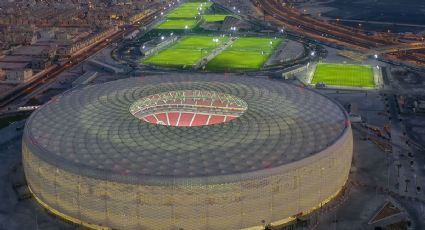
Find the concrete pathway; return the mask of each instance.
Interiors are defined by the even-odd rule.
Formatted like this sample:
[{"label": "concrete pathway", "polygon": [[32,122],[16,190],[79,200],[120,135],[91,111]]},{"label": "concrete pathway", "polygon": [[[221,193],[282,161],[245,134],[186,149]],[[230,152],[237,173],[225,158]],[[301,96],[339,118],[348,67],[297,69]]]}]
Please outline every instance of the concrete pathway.
[{"label": "concrete pathway", "polygon": [[233,44],[233,43],[238,39],[234,37],[230,37],[228,41],[222,44],[218,47],[211,51],[207,56],[202,58],[194,65],[193,69],[199,69],[206,65],[206,64],[218,55],[223,51]]}]

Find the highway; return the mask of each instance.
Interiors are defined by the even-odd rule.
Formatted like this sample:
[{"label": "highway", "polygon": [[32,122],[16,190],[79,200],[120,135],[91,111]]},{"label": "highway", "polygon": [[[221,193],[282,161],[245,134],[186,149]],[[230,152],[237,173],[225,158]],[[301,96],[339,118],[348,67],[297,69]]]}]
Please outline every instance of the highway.
[{"label": "highway", "polygon": [[262,8],[263,12],[282,23],[285,28],[291,28],[295,29],[301,33],[319,38],[322,40],[337,39],[339,43],[347,45],[355,45],[357,49],[361,50],[375,47],[386,44],[384,40],[368,36],[362,33],[355,32],[353,29],[349,29],[341,26],[330,24],[324,21],[313,18],[303,14],[292,8],[284,7],[279,1],[273,0],[253,0],[256,6]]},{"label": "highway", "polygon": [[[278,0],[251,0],[255,6],[262,10],[265,15],[267,20],[285,29],[316,40],[330,44],[335,44],[354,50],[361,52],[370,52],[381,47],[387,47],[400,46],[407,47],[412,46],[411,49],[417,49],[422,46],[417,46],[417,42],[407,43],[398,43],[398,35],[393,34],[389,34],[384,37],[367,35],[361,30],[354,28],[350,28],[337,24],[327,22],[304,14],[293,8],[288,7]],[[407,55],[402,55],[384,54],[383,57],[393,61],[405,62],[423,67],[425,67],[425,60],[419,57],[423,56],[417,51],[412,51]]]},{"label": "highway", "polygon": [[389,26],[395,25],[399,26],[414,27],[425,28],[425,25],[418,24],[400,23],[390,22],[376,21],[370,20],[372,21],[366,20],[361,20],[343,19],[329,19],[329,20],[337,22],[348,22],[366,24],[385,25],[391,25]]},{"label": "highway", "polygon": [[[120,40],[126,35],[130,33],[139,28],[139,24],[135,24],[129,27],[122,27],[115,33],[109,37],[93,45],[77,55],[69,58],[66,63],[62,65],[58,65],[45,73],[41,76],[31,82],[21,86],[17,87],[6,95],[0,98],[0,110],[7,110],[14,106],[15,103],[19,103],[21,99],[40,90],[44,88],[43,85],[47,85],[55,81],[56,77],[65,71],[70,69],[76,66],[98,52],[107,47],[111,44],[115,43]],[[153,21],[157,15],[158,15],[162,8],[162,6],[155,11],[147,15],[143,19],[139,20],[140,24],[147,24]]]}]

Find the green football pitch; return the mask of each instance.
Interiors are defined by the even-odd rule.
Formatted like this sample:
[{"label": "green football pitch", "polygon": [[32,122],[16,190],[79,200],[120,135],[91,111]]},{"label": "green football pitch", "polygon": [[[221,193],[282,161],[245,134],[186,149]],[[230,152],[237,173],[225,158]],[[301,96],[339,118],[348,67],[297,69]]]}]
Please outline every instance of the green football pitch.
[{"label": "green football pitch", "polygon": [[195,19],[166,19],[166,20],[156,28],[161,29],[174,29],[178,30],[189,29],[193,29],[197,25],[199,21]]},{"label": "green football pitch", "polygon": [[144,60],[143,63],[148,64],[167,67],[186,68],[190,68],[194,65],[201,59],[206,56],[214,49],[219,46],[229,38],[225,37],[199,36],[190,36],[182,39],[172,46],[160,52],[159,53]]},{"label": "green football pitch", "polygon": [[275,49],[282,43],[283,39],[252,37],[248,38],[240,38],[235,41],[231,46],[226,49],[207,64],[206,68],[210,70],[231,70],[244,69],[248,70],[253,69],[260,69],[268,59]]},{"label": "green football pitch", "polygon": [[174,10],[170,12],[167,16],[167,18],[194,18],[198,16],[198,14],[199,10],[204,11],[210,8],[212,4],[211,2],[189,2],[183,4]]},{"label": "green football pitch", "polygon": [[219,22],[224,21],[224,19],[228,16],[230,15],[220,14],[213,14],[211,15],[203,15],[203,19],[207,22]]},{"label": "green football pitch", "polygon": [[374,81],[374,72],[371,66],[356,65],[338,64],[317,64],[315,72],[311,83],[314,84],[323,82],[328,85],[338,86],[359,87],[367,87],[371,88],[375,86]]}]

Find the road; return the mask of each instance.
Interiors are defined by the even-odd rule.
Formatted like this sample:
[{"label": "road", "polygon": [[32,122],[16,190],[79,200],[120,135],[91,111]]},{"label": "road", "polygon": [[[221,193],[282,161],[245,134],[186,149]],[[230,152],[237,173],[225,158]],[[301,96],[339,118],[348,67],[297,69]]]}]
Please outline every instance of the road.
[{"label": "road", "polygon": [[[257,7],[263,11],[266,16],[265,19],[280,27],[285,29],[313,39],[319,41],[329,44],[335,44],[350,49],[368,53],[380,47],[400,45],[409,46],[410,43],[403,43],[399,42],[399,35],[386,33],[385,36],[374,36],[368,35],[359,29],[347,27],[337,23],[332,23],[303,14],[295,9],[287,7],[277,0],[251,0]],[[425,67],[425,59],[423,58],[423,54],[418,51],[411,51],[407,54],[383,54],[382,58],[394,61],[422,67]],[[411,44],[415,44],[422,41],[415,41]]]},{"label": "road", "polygon": [[339,19],[329,19],[330,21],[343,22],[351,22],[364,24],[368,24],[385,25],[395,25],[399,26],[416,27],[425,28],[425,25],[419,24],[398,23],[392,22],[374,21],[365,20]]}]

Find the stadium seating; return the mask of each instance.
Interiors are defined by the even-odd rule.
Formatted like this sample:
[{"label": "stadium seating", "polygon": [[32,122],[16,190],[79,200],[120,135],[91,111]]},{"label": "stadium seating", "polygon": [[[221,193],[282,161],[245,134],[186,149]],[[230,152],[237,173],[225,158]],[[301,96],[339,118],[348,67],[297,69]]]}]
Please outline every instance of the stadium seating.
[{"label": "stadium seating", "polygon": [[143,120],[150,123],[171,126],[179,126],[183,127],[194,126],[200,126],[216,124],[230,121],[237,118],[242,108],[235,101],[227,100],[225,96],[216,95],[216,93],[210,93],[201,94],[197,91],[195,92],[185,92],[185,96],[181,97],[172,92],[163,97],[153,96],[150,98],[148,104],[141,106],[136,110],[135,114],[139,114]]}]

